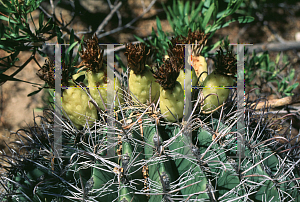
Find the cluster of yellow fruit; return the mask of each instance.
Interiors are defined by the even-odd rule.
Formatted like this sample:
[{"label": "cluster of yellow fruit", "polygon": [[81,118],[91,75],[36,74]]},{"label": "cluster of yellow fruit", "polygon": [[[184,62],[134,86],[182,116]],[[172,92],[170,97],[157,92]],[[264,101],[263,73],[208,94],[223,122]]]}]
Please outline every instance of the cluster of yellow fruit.
[{"label": "cluster of yellow fruit", "polygon": [[[201,51],[207,40],[207,35],[197,31],[193,33],[190,31],[187,37],[179,36],[171,39],[169,46],[169,50],[163,61],[163,65],[157,67],[155,71],[153,67],[151,68],[145,64],[147,57],[150,53],[150,50],[146,50],[145,44],[133,45],[127,45],[125,54],[128,60],[128,65],[130,69],[129,86],[130,91],[140,102],[144,104],[148,101],[156,102],[158,97],[160,97],[160,111],[166,120],[171,122],[175,122],[183,117],[184,103],[184,85],[185,75],[184,71],[185,57],[184,47],[177,44],[191,44],[191,42],[199,42],[198,46],[193,44],[192,57],[192,62],[193,66],[191,70],[192,78],[192,86],[202,86],[202,95],[206,98],[203,103],[201,109],[204,112],[212,111],[225,102],[228,97],[230,92],[230,88],[234,83],[233,70],[236,69],[236,59],[229,50],[225,55],[222,50],[218,51],[216,68],[211,74],[207,76],[207,64],[204,57],[200,55]],[[156,84],[159,83],[161,88]]]},{"label": "cluster of yellow fruit", "polygon": [[[201,51],[207,40],[207,35],[198,31],[189,33],[187,37],[179,36],[171,39],[168,53],[163,60],[163,64],[151,67],[145,63],[151,54],[152,49],[143,44],[134,45],[132,44],[127,44],[125,54],[127,58],[130,71],[128,83],[128,89],[131,96],[131,101],[141,104],[149,104],[152,102],[156,103],[160,98],[160,111],[166,120],[171,122],[175,122],[183,117],[184,103],[184,83],[185,75],[184,71],[185,61],[185,51],[184,47],[176,44],[186,44],[197,43],[192,45],[192,86],[202,86],[202,94],[205,99],[202,103],[201,110],[205,112],[213,110],[225,102],[229,95],[230,89],[225,87],[234,85],[234,78],[232,73],[232,69],[236,68],[236,59],[229,50],[225,55],[222,49],[218,52],[217,59],[216,68],[211,74],[207,75],[207,64],[204,57],[200,55]],[[76,127],[83,127],[86,125],[91,125],[98,117],[98,109],[106,111],[107,95],[107,68],[103,60],[103,51],[99,46],[98,39],[95,35],[92,39],[86,41],[86,48],[79,53],[83,61],[79,64],[80,70],[68,82],[68,88],[63,91],[62,102],[63,109]],[[115,89],[118,92],[115,97],[115,110],[120,106],[118,105],[124,103],[123,90],[118,79],[115,80]],[[84,77],[80,85],[75,81],[80,77]],[[231,71],[231,75],[227,74]]]},{"label": "cluster of yellow fruit", "polygon": [[[82,71],[74,75],[73,76],[73,80],[69,81],[68,87],[72,87],[63,91],[62,102],[62,106],[64,110],[70,119],[76,127],[80,128],[86,125],[86,124],[90,125],[98,119],[98,113],[97,108],[106,111],[107,95],[107,68],[103,62],[103,51],[99,46],[98,39],[95,35],[92,39],[86,41],[86,48],[82,50],[81,55],[82,61],[79,66]],[[115,109],[117,109],[120,103],[124,102],[122,94],[121,84],[117,78],[115,84],[117,92],[114,104]],[[78,86],[73,82],[80,76],[84,76],[83,86]],[[90,95],[95,102],[91,101]]]}]

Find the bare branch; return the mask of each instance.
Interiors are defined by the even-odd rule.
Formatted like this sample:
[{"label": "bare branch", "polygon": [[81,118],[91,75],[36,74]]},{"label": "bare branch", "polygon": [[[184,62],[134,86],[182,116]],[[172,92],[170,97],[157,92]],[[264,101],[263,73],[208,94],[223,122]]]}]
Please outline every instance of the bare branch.
[{"label": "bare branch", "polygon": [[254,103],[251,105],[256,107],[255,108],[256,110],[261,109],[266,106],[270,106],[272,108],[278,107],[286,105],[300,102],[300,96],[299,94],[295,94],[297,95],[282,98],[278,99],[275,99],[269,100],[265,102],[259,102],[258,104]]},{"label": "bare branch", "polygon": [[[52,18],[56,24],[60,25],[61,26],[63,27],[59,27],[64,31],[66,31],[69,35],[71,34],[71,30],[67,28],[67,27],[63,25],[63,22],[59,22],[55,16],[48,13],[45,9],[40,6],[39,5],[39,9],[45,14],[47,19],[48,19]],[[74,36],[75,40],[79,41],[80,42],[81,40],[79,36],[77,36],[74,32]],[[72,19],[67,25],[69,25],[72,20],[74,20],[74,16]]]},{"label": "bare branch", "polygon": [[259,44],[247,47],[249,53],[253,52],[255,50],[256,53],[260,52],[269,51],[275,51],[281,52],[279,51],[296,50],[300,50],[300,42],[296,41],[287,41],[283,43],[279,42],[267,43]]},{"label": "bare branch", "polygon": [[102,33],[104,34],[97,35],[99,39],[103,37],[117,32],[127,28],[131,27],[133,23],[134,23],[145,15],[152,7],[157,0],[152,0],[152,1],[147,8],[148,9],[145,9],[143,13],[139,16],[136,18],[135,18],[131,21],[125,25],[121,27],[119,27],[108,32]]},{"label": "bare branch", "polygon": [[[116,13],[118,17],[119,21],[118,22],[118,26],[119,28],[122,24],[122,18],[121,14],[119,10],[117,10]],[[114,8],[112,5],[110,0],[107,0],[108,3],[111,10]],[[116,4],[118,1],[115,2],[115,3]]]},{"label": "bare branch", "polygon": [[100,32],[101,32],[103,28],[108,22],[112,17],[115,12],[121,7],[122,3],[123,2],[119,2],[111,11],[106,17],[103,21],[99,26],[96,31],[95,34],[98,36]]}]

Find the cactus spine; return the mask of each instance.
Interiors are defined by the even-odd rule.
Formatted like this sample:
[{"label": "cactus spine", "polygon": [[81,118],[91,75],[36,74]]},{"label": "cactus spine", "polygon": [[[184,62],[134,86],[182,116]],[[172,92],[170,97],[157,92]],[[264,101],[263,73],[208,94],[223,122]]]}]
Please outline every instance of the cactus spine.
[{"label": "cactus spine", "polygon": [[[254,201],[300,201],[299,148],[286,144],[280,145],[269,131],[270,124],[262,122],[267,119],[261,115],[260,119],[254,118],[253,110],[250,110],[251,103],[246,105],[245,128],[246,133],[237,130],[241,116],[229,102],[225,104],[220,114],[215,113],[210,116],[195,112],[186,122],[173,122],[172,117],[179,118],[182,111],[179,107],[177,102],[170,103],[174,105],[174,111],[169,107],[165,107],[172,112],[171,120],[163,121],[164,114],[162,101],[159,108],[153,102],[149,105],[140,104],[132,106],[132,102],[126,101],[116,113],[115,126],[111,126],[106,123],[108,116],[103,110],[97,111],[102,118],[96,121],[95,125],[80,129],[71,127],[66,118],[59,120],[62,131],[63,141],[64,157],[55,158],[54,137],[56,128],[53,127],[54,117],[52,110],[45,114],[40,125],[35,125],[27,130],[21,130],[16,133],[20,140],[16,142],[17,146],[24,149],[24,152],[10,148],[12,155],[1,154],[1,159],[11,165],[4,167],[7,171],[0,178],[4,191],[0,196],[3,201],[118,201],[122,202],[137,201]],[[160,84],[168,90],[178,88],[177,92],[182,92],[182,87],[176,80],[179,73],[178,63],[171,56],[164,64],[154,71],[154,75]],[[245,149],[245,154],[237,159],[236,139],[239,134],[243,136]],[[195,107],[204,100],[199,96]],[[108,155],[111,150],[115,154]],[[160,95],[163,101],[164,93]],[[111,133],[112,128],[115,132]]]}]

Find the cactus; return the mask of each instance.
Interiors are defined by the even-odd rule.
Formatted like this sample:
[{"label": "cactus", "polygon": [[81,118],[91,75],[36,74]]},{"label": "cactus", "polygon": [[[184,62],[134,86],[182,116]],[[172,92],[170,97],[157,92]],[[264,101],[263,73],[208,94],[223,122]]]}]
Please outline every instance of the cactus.
[{"label": "cactus", "polygon": [[[296,147],[292,148],[287,144],[278,148],[278,142],[268,137],[269,133],[265,130],[256,130],[263,127],[265,123],[261,122],[246,124],[245,144],[245,156],[240,159],[236,158],[236,140],[238,113],[234,114],[229,118],[224,115],[220,114],[219,119],[206,117],[200,114],[193,114],[189,122],[175,123],[161,121],[162,115],[157,112],[153,104],[149,106],[131,107],[124,107],[116,120],[115,132],[117,136],[108,133],[108,127],[105,122],[98,121],[97,126],[82,130],[71,128],[61,120],[61,124],[63,135],[64,158],[53,158],[53,117],[46,114],[50,119],[43,118],[40,126],[36,125],[27,130],[21,130],[16,133],[20,139],[17,143],[20,148],[26,148],[25,153],[11,148],[12,156],[2,154],[1,158],[10,164],[5,175],[1,176],[1,184],[5,187],[5,191],[2,195],[2,201],[277,201],[281,200],[286,201],[300,201],[299,192],[299,164],[300,160],[292,157],[293,150],[300,150]],[[113,146],[117,146],[115,156],[107,156],[106,150]],[[115,139],[115,144],[111,144],[106,138]],[[246,122],[252,121],[250,110]],[[151,107],[154,113],[149,113]]]},{"label": "cactus", "polygon": [[[118,201],[122,202],[147,201],[153,202],[160,201],[267,201],[300,201],[300,169],[299,148],[290,144],[291,140],[277,137],[277,131],[272,123],[267,122],[268,118],[264,113],[257,119],[256,115],[251,109],[252,103],[246,102],[246,117],[231,104],[236,102],[236,96],[231,96],[231,102],[226,102],[221,110],[207,116],[195,111],[206,100],[198,96],[192,114],[183,121],[178,121],[182,117],[183,107],[183,91],[181,85],[176,80],[179,73],[179,63],[172,56],[164,61],[163,65],[153,69],[155,79],[162,85],[159,105],[153,102],[148,105],[132,102],[133,98],[128,98],[112,116],[99,108],[97,108],[100,119],[96,120],[94,125],[87,124],[83,129],[74,127],[69,123],[74,121],[63,117],[55,123],[60,127],[62,134],[62,140],[63,156],[55,157],[55,143],[54,110],[45,111],[44,115],[41,119],[41,123],[14,133],[20,138],[15,143],[19,149],[9,148],[11,154],[1,154],[1,159],[10,165],[2,167],[7,171],[0,177],[0,183],[5,190],[0,196],[3,201]],[[239,134],[242,138],[245,149],[243,155],[237,155],[237,138]],[[180,104],[170,99],[166,103],[166,94],[175,88]],[[244,132],[239,129],[244,126],[239,122],[243,117],[245,124]],[[284,144],[277,141],[279,139],[285,140]],[[113,124],[107,120],[113,118]],[[86,71],[80,74],[86,75]]]}]

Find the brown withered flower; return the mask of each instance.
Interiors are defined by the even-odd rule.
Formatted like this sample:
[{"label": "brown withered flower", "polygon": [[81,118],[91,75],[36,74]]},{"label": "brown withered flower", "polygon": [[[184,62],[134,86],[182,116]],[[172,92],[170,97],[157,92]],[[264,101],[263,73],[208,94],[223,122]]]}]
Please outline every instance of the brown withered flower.
[{"label": "brown withered flower", "polygon": [[[55,66],[53,61],[49,59],[45,59],[45,64],[40,68],[36,74],[38,75],[40,79],[44,81],[48,84],[49,88],[55,88]],[[62,81],[61,79],[62,86],[67,86],[69,78],[69,72],[68,67],[64,64],[66,63],[62,61]]]},{"label": "brown withered flower", "polygon": [[192,55],[196,56],[200,55],[201,52],[207,41],[207,39],[209,35],[197,30],[193,32],[189,28],[188,36],[186,37],[180,35],[171,39],[171,43],[169,43],[169,48],[173,55],[179,60],[180,66],[179,68],[182,69],[184,68],[185,60],[184,61],[185,53],[185,46],[182,44],[194,44],[192,47]]},{"label": "brown withered flower", "polygon": [[169,49],[168,53],[170,57],[170,53],[171,54],[177,59],[179,67],[180,70],[184,68],[185,60],[185,46],[179,44],[185,44],[186,40],[186,38],[182,36],[176,36],[178,37],[174,37],[169,41],[171,41],[171,45],[169,42]]},{"label": "brown withered flower", "polygon": [[92,37],[92,38],[85,41],[86,43],[85,49],[81,50],[80,55],[82,59],[82,61],[79,66],[83,66],[89,70],[87,71],[91,71],[97,73],[102,69],[103,65],[103,58],[104,50],[100,48],[96,34]]},{"label": "brown withered flower", "polygon": [[167,89],[173,89],[176,83],[176,81],[179,75],[180,71],[178,63],[176,61],[176,57],[175,59],[172,55],[170,58],[163,60],[163,64],[159,67],[158,65],[155,72],[153,69],[151,70],[156,81],[158,83],[166,90]]},{"label": "brown withered flower", "polygon": [[204,32],[197,30],[193,32],[189,29],[187,38],[186,43],[189,44],[195,43],[196,40],[198,43],[199,44],[205,44],[207,40],[207,39],[209,36],[209,34],[205,34]]},{"label": "brown withered flower", "polygon": [[232,52],[232,51],[227,50],[225,55],[224,52],[222,48],[220,48],[216,57],[217,61],[216,62],[216,71],[219,73],[229,75],[235,75],[237,72],[237,60]]},{"label": "brown withered flower", "polygon": [[199,56],[204,46],[206,45],[209,34],[205,34],[205,33],[198,30],[197,30],[193,32],[189,28],[188,36],[186,42],[188,44],[195,44],[192,47],[192,54],[195,56]]},{"label": "brown withered flower", "polygon": [[134,71],[135,74],[140,74],[143,72],[147,58],[149,57],[151,53],[151,49],[148,47],[143,43],[137,44],[135,45],[131,43],[130,44],[126,44],[126,50],[123,54],[127,57],[128,63],[129,68]]}]

